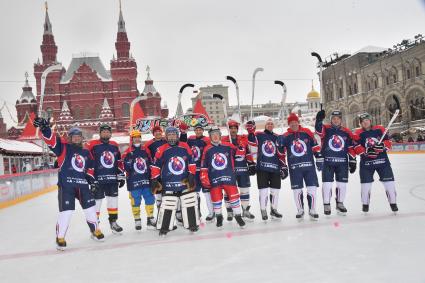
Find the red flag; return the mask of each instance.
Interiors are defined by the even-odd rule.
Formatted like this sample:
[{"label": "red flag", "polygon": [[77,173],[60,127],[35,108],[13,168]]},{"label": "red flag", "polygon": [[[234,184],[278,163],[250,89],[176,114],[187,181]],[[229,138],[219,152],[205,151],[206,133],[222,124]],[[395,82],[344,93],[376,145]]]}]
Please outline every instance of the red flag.
[{"label": "red flag", "polygon": [[135,126],[137,120],[145,117],[145,115],[141,106],[139,102],[137,102],[134,106],[132,113],[132,120],[131,118],[132,123],[131,127]]},{"label": "red flag", "polygon": [[206,111],[201,102],[201,99],[198,98],[194,106],[193,111],[194,114],[202,114],[206,116],[208,121],[208,123],[214,123],[210,118],[208,115],[207,111]]}]

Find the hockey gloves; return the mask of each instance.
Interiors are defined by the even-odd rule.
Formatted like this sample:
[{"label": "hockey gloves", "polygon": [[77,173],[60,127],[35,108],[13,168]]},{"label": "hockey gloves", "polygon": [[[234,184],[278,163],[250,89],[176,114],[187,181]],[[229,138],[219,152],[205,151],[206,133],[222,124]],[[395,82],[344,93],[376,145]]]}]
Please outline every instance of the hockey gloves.
[{"label": "hockey gloves", "polygon": [[118,183],[118,187],[121,188],[125,185],[125,175],[126,174],[122,173],[117,175]]},{"label": "hockey gloves", "polygon": [[350,154],[349,157],[349,170],[352,175],[356,170],[357,166],[357,162],[356,158],[351,156]]},{"label": "hockey gloves", "polygon": [[45,119],[40,117],[36,117],[33,122],[33,126],[37,128],[40,128],[41,132],[42,131],[45,129],[50,127],[49,121]]},{"label": "hockey gloves", "polygon": [[323,121],[325,119],[326,115],[325,111],[324,110],[320,110],[316,115],[316,121]]},{"label": "hockey gloves", "polygon": [[376,143],[373,147],[374,150],[377,154],[381,153],[385,151],[385,147],[383,143]]},{"label": "hockey gloves", "polygon": [[245,126],[245,127],[249,134],[250,133],[255,133],[256,127],[255,122],[253,121],[248,121]]},{"label": "hockey gloves", "polygon": [[248,171],[250,176],[252,176],[256,174],[256,163],[251,161],[246,162],[248,163]]},{"label": "hockey gloves", "polygon": [[86,179],[89,185],[89,189],[93,195],[95,193],[99,186],[98,182],[92,175],[86,174]]},{"label": "hockey gloves", "polygon": [[283,180],[287,178],[289,173],[287,164],[285,162],[281,161],[280,162],[280,176],[281,180]]},{"label": "hockey gloves", "polygon": [[319,172],[322,171],[323,167],[324,161],[323,155],[319,152],[318,152],[314,153],[314,154],[316,162],[314,163],[316,163],[316,167]]},{"label": "hockey gloves", "polygon": [[378,158],[377,157],[379,153],[376,152],[374,148],[375,147],[367,147],[366,149],[365,156],[372,159]]},{"label": "hockey gloves", "polygon": [[159,179],[152,179],[151,182],[151,190],[153,194],[156,194],[162,191],[162,186],[158,180]]}]

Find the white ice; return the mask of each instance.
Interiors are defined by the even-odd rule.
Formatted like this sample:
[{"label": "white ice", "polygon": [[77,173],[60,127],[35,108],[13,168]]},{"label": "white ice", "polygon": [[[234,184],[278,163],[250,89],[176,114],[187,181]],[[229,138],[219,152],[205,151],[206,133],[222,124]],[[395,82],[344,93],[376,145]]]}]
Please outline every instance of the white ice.
[{"label": "white ice", "polygon": [[[122,236],[112,235],[107,224],[106,207],[102,210],[101,227],[106,236],[106,241],[100,244],[89,239],[89,231],[81,209],[78,205],[67,234],[68,249],[63,253],[55,250],[55,226],[57,214],[56,191],[0,211],[0,282],[205,282],[408,282],[425,282],[425,155],[412,155],[391,155],[397,185],[398,201],[400,212],[396,216],[391,212],[382,186],[378,181],[373,185],[370,211],[368,215],[361,213],[359,174],[351,175],[346,204],[349,214],[344,217],[335,214],[333,201],[333,213],[329,218],[323,215],[322,201],[318,200],[319,221],[313,222],[306,218],[301,224],[295,220],[295,206],[289,184],[289,180],[285,180],[280,198],[280,209],[284,216],[283,221],[263,223],[259,218],[258,196],[253,177],[252,210],[257,217],[254,223],[248,223],[247,229],[241,230],[233,223],[225,223],[223,231],[217,230],[214,224],[207,224],[194,236],[180,227],[165,238],[159,238],[156,231],[135,231],[127,192],[121,188],[119,223],[125,228]],[[206,206],[202,213],[206,215]],[[322,194],[318,191],[319,200]]]}]

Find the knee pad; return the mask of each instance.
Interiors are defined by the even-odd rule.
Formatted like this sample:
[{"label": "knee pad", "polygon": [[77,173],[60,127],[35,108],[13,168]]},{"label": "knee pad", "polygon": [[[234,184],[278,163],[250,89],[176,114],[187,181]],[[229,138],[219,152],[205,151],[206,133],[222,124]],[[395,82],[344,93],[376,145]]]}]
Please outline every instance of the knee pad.
[{"label": "knee pad", "polygon": [[162,201],[161,206],[159,210],[157,222],[157,229],[165,230],[170,231],[168,230],[173,230],[176,211],[177,209],[178,197],[173,195],[165,195],[163,196],[162,197]]},{"label": "knee pad", "polygon": [[199,218],[198,201],[198,197],[196,192],[189,192],[191,193],[184,194],[180,197],[181,207],[182,216],[183,222],[183,226],[187,229],[191,227],[194,227],[199,226]]}]

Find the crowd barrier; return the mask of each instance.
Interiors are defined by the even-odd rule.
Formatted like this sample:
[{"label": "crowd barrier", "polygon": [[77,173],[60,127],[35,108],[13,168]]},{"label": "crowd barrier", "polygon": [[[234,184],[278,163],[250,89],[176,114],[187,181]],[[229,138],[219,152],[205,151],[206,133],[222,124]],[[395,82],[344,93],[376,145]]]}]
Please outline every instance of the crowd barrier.
[{"label": "crowd barrier", "polygon": [[0,208],[8,206],[7,204],[21,199],[30,198],[38,195],[42,193],[47,190],[54,190],[57,183],[57,173],[58,169],[48,169],[50,170],[37,171],[24,173],[4,175],[0,176]]},{"label": "crowd barrier", "polygon": [[391,153],[425,153],[425,142],[408,142],[406,143],[392,143],[392,148],[390,152]]}]

